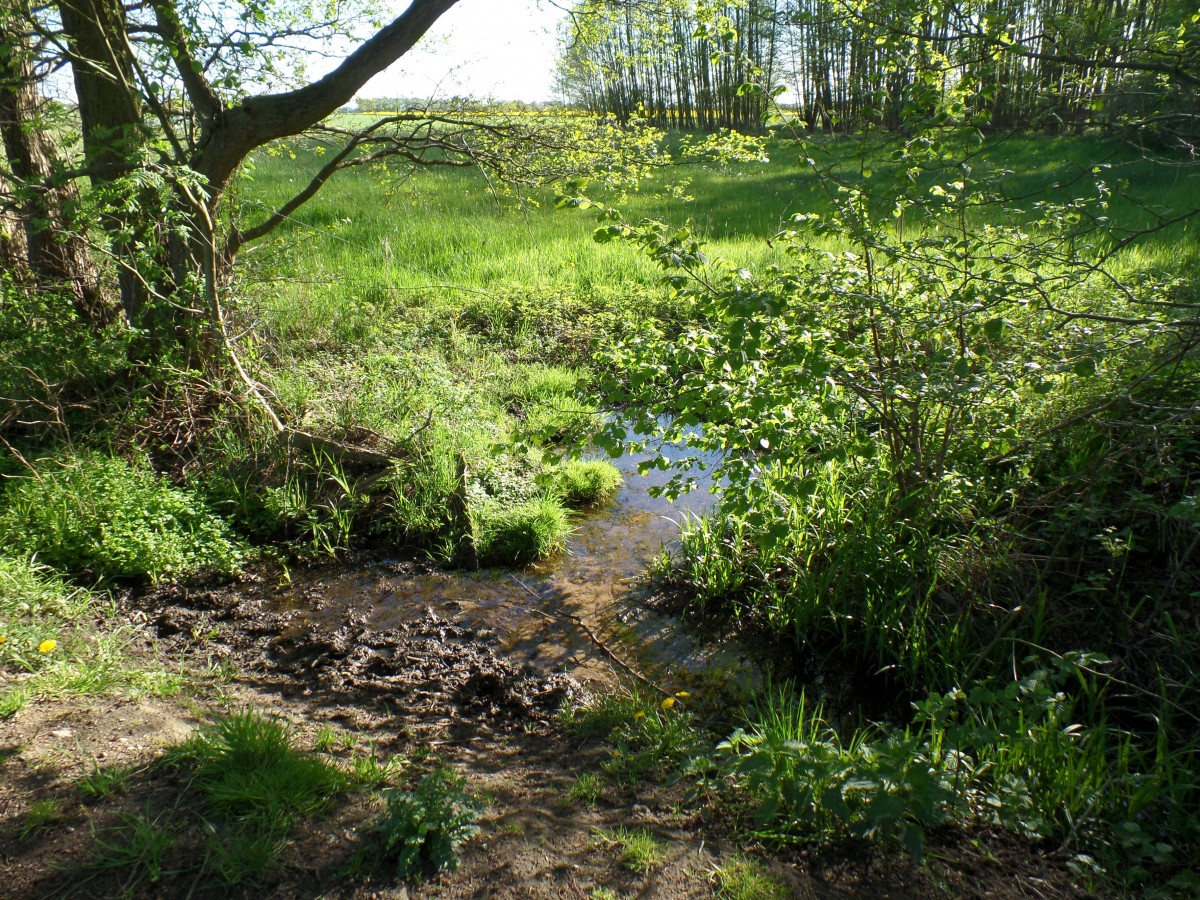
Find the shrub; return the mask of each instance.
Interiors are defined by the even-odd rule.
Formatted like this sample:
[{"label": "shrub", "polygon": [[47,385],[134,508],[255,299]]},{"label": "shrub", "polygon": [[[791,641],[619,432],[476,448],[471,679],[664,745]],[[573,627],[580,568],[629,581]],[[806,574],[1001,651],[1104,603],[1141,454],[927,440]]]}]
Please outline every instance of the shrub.
[{"label": "shrub", "polygon": [[57,569],[103,577],[149,577],[154,580],[206,570],[229,572],[238,569],[243,555],[224,523],[190,492],[173,487],[142,464],[133,465],[122,459],[88,454],[53,467],[46,466],[32,476],[14,482],[3,497],[5,509],[0,514],[0,539],[12,553],[34,556]]}]

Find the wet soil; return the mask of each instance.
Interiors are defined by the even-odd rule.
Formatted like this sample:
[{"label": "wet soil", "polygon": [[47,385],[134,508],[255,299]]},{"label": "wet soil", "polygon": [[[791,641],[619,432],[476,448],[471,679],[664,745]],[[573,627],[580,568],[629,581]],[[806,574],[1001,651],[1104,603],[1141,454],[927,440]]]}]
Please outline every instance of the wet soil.
[{"label": "wet soil", "polygon": [[[163,585],[122,597],[121,617],[139,627],[144,661],[188,672],[196,687],[176,700],[74,699],[34,704],[0,725],[0,897],[22,900],[48,897],[513,898],[712,897],[716,868],[747,852],[794,897],[1080,897],[1061,861],[1002,834],[949,831],[931,836],[929,859],[921,866],[897,851],[856,843],[764,849],[747,844],[734,811],[705,803],[684,784],[619,784],[601,776],[594,798],[571,799],[581,775],[599,775],[609,751],[601,739],[580,741],[561,726],[559,710],[644,679],[667,693],[688,688],[692,707],[708,717],[742,704],[762,682],[761,646],[752,651],[732,637],[691,632],[635,582],[651,558],[676,537],[680,516],[706,508],[703,490],[671,505],[650,495],[655,479],[634,477],[638,456],[621,461],[627,482],[611,505],[578,519],[569,554],[519,572],[446,572],[414,559],[371,557],[291,573],[267,566],[234,582]],[[216,888],[172,871],[169,858],[156,879],[85,868],[120,817],[172,809],[187,801],[186,784],[153,763],[218,710],[251,707],[291,723],[305,748],[330,727],[352,734],[354,746],[336,751],[410,760],[436,759],[460,772],[483,805],[480,834],[464,846],[459,870],[418,885],[381,874],[346,875],[379,804],[367,794],[346,796],[328,815],[315,819],[285,850],[281,865],[250,888]],[[598,831],[644,828],[663,845],[663,860],[642,873],[630,869]],[[77,787],[80,777],[104,765],[130,769],[126,790],[100,803],[87,803]],[[30,827],[39,808],[46,822]]]},{"label": "wet soil", "polygon": [[[147,641],[141,652],[194,671],[213,666],[228,677],[207,695],[166,701],[105,699],[33,705],[0,726],[0,897],[32,897],[192,896],[195,886],[169,874],[131,886],[119,877],[77,868],[120,814],[161,807],[182,789],[150,765],[166,747],[180,742],[213,707],[249,705],[288,720],[308,742],[323,724],[352,731],[380,757],[432,754],[465,775],[472,791],[487,801],[479,835],[465,846],[459,871],[417,886],[379,875],[349,877],[343,872],[375,810],[364,798],[348,800],[289,846],[282,869],[251,890],[223,890],[219,896],[364,898],[431,897],[713,897],[712,871],[739,851],[749,851],[797,897],[1079,897],[1061,864],[999,834],[934,834],[929,862],[920,866],[898,853],[858,844],[764,852],[740,842],[735,823],[675,786],[605,784],[592,804],[568,798],[580,774],[597,773],[607,753],[601,741],[579,742],[560,728],[555,712],[622,678],[598,648],[580,649],[582,670],[601,674],[590,682],[514,654],[500,634],[427,608],[380,628],[369,624],[369,611],[345,605],[340,586],[346,578],[409,578],[423,575],[420,566],[382,562],[302,579],[310,608],[330,613],[315,618],[279,602],[295,586],[279,585],[278,572],[264,572],[230,585],[166,585],[123,600],[123,616],[142,625]],[[665,846],[663,862],[640,874],[623,865],[618,849],[597,840],[597,829],[645,828]],[[78,777],[98,765],[140,765],[121,799],[94,807],[83,803],[76,788]],[[52,824],[31,831],[23,826],[34,803],[56,799],[61,812]]]}]

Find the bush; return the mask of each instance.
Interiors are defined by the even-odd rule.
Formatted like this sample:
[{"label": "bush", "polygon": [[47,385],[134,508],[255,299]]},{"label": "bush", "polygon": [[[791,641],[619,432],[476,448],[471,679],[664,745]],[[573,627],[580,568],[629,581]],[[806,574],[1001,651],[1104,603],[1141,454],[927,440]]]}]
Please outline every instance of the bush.
[{"label": "bush", "polygon": [[120,458],[88,455],[43,468],[30,477],[14,481],[3,497],[3,510],[0,514],[0,540],[14,554],[28,555],[61,570],[107,578],[147,576],[154,580],[206,570],[232,572],[242,563],[242,552],[223,522],[190,492],[172,487],[142,464],[133,465]]}]

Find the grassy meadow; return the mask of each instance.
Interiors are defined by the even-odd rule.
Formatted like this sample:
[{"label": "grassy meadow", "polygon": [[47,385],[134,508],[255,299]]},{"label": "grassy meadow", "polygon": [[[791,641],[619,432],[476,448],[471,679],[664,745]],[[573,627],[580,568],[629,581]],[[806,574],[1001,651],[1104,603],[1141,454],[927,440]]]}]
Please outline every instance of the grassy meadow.
[{"label": "grassy meadow", "polygon": [[[107,431],[40,459],[0,504],[0,534],[20,551],[97,585],[235,570],[265,546],[282,559],[330,560],[353,546],[405,547],[448,565],[517,566],[564,550],[573,514],[615,493],[621,477],[607,463],[560,461],[559,450],[596,440],[616,406],[651,429],[702,426],[703,449],[725,453],[728,490],[712,516],[688,523],[679,550],[655,566],[656,583],[692,615],[726,621],[788,647],[794,655],[734,732],[713,736],[671,697],[616,696],[563,716],[567,728],[609,737],[614,782],[687,775],[762,845],[851,837],[889,840],[920,856],[926,831],[950,824],[1007,830],[1065,855],[1082,885],[1133,893],[1195,889],[1200,775],[1197,496],[1196,223],[1180,215],[1200,206],[1200,172],[1109,138],[1001,135],[942,149],[955,164],[912,166],[893,137],[771,139],[766,163],[677,160],[659,167],[637,193],[592,198],[623,210],[622,240],[595,241],[596,215],[558,206],[552,189],[512,194],[473,168],[362,168],[340,173],[268,238],[244,249],[225,303],[238,353],[287,424],[348,444],[388,451],[398,462],[370,478],[330,452],[291,453],[230,398],[191,405],[192,446],[139,445],[136,424],[155,406],[123,406]],[[0,716],[70,681],[56,667],[90,608],[50,572],[0,561],[56,618],[29,622],[26,606],[0,607],[0,656],[26,667],[22,693],[0,696]],[[301,140],[258,153],[229,194],[243,228],[257,223],[306,185],[328,149]],[[27,361],[4,377],[58,361],[27,327],[8,334]],[[80,334],[80,356],[100,374],[125,355]],[[185,373],[165,373],[158,395],[191,401]],[[639,866],[634,832],[597,834]],[[216,751],[197,744],[185,763],[200,772]],[[688,270],[690,293],[679,295],[663,280]],[[792,219],[819,213],[828,227]],[[118,673],[141,691],[140,673]]]}]

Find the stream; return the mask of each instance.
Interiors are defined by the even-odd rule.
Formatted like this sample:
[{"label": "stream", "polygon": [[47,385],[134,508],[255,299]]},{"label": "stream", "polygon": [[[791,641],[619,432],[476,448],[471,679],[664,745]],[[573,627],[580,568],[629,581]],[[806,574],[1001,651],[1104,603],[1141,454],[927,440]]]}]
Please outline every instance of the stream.
[{"label": "stream", "polygon": [[[650,609],[641,577],[652,560],[677,540],[684,516],[704,513],[714,503],[708,472],[700,473],[697,488],[672,502],[650,493],[665,484],[672,473],[654,469],[645,475],[638,474],[638,464],[658,454],[646,452],[614,460],[625,481],[614,499],[603,507],[575,515],[567,553],[518,570],[426,571],[415,574],[386,560],[374,565],[316,576],[310,581],[302,576],[276,598],[277,608],[289,611],[295,627],[334,626],[351,615],[373,629],[394,629],[428,613],[494,636],[506,655],[543,671],[566,673],[594,690],[614,687],[614,665],[593,637],[625,663],[670,691],[685,689],[724,702],[752,691],[762,676],[749,653],[730,641],[712,643],[695,635],[679,618]],[[664,447],[663,455],[696,454],[693,449]]]}]

